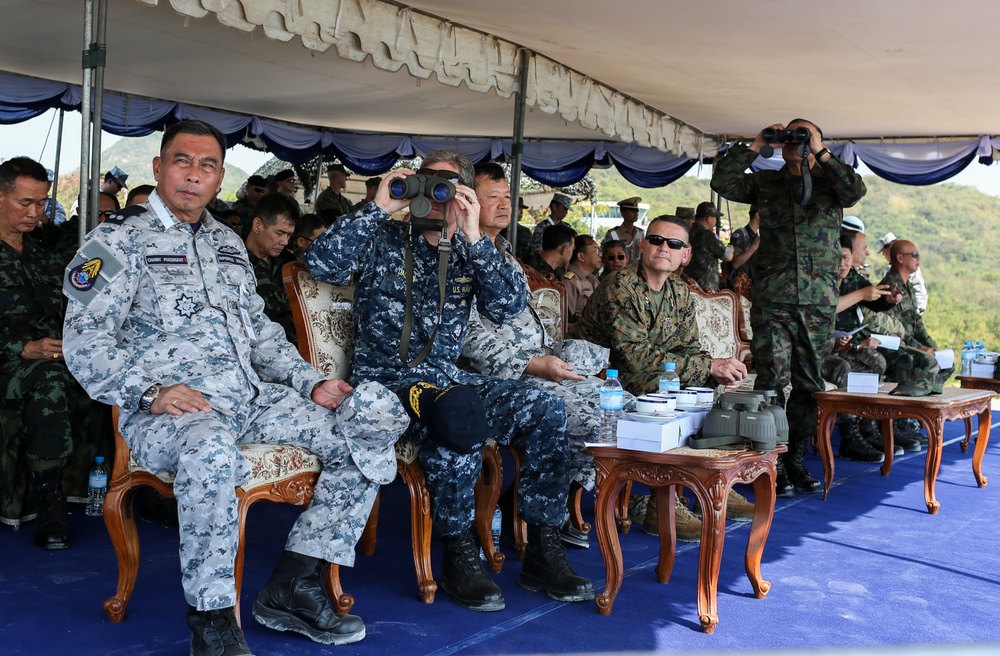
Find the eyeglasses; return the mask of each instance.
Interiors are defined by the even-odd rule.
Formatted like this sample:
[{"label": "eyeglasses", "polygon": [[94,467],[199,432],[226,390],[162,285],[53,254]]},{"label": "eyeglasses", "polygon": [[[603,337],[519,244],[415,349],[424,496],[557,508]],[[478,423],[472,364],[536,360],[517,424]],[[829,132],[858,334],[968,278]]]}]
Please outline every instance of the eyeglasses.
[{"label": "eyeglasses", "polygon": [[911,256],[915,259],[919,259],[920,255],[918,251],[913,251],[915,252],[905,253],[899,253],[902,255],[907,255]]},{"label": "eyeglasses", "polygon": [[426,175],[430,175],[442,178],[447,180],[453,184],[464,183],[459,174],[449,170],[442,170],[426,168],[421,168],[416,171],[417,174]]},{"label": "eyeglasses", "polygon": [[106,210],[104,211],[100,211],[99,210],[98,215],[106,219],[109,218],[117,212],[117,210]]},{"label": "eyeglasses", "polygon": [[689,244],[681,240],[673,238],[669,238],[658,235],[649,235],[644,238],[655,247],[662,246],[665,242],[669,248],[673,250],[680,250],[688,247]]},{"label": "eyeglasses", "polygon": [[609,260],[625,260],[627,256],[624,254],[616,254],[618,255],[608,253],[603,256]]}]

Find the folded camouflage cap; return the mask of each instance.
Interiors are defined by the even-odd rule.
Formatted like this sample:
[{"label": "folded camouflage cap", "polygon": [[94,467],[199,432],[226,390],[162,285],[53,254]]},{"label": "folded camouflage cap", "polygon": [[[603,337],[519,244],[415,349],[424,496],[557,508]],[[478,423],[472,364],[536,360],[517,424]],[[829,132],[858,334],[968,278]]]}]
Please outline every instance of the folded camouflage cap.
[{"label": "folded camouflage cap", "polygon": [[591,376],[596,375],[607,367],[610,354],[610,349],[585,340],[569,339],[556,342],[553,346],[553,354],[572,366],[574,373],[584,376]]},{"label": "folded camouflage cap", "polygon": [[394,481],[397,470],[394,446],[396,442],[409,425],[409,418],[397,396],[378,382],[368,381],[359,384],[352,393],[342,401],[336,411],[338,428],[345,437],[353,460],[365,477],[374,482],[384,485]]}]

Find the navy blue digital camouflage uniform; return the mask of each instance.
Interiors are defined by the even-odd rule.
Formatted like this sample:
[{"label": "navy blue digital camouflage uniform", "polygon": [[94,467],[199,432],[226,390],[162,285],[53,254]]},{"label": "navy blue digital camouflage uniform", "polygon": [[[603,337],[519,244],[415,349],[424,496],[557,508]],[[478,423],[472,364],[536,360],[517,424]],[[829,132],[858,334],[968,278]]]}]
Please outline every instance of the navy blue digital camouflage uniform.
[{"label": "navy blue digital camouflage uniform", "polygon": [[[510,322],[526,307],[527,285],[522,271],[506,264],[487,235],[471,245],[458,229],[454,235],[447,273],[445,306],[432,349],[424,362],[410,369],[402,364],[399,352],[405,305],[404,251],[408,225],[392,219],[372,201],[359,210],[341,218],[313,243],[306,255],[305,264],[316,278],[343,286],[355,280],[355,350],[352,381],[377,380],[401,395],[419,380],[443,388],[456,384],[474,386],[486,410],[488,423],[496,440],[517,445],[525,456],[518,493],[522,517],[530,524],[559,527],[567,518],[566,497],[569,486],[567,420],[563,399],[523,382],[470,373],[456,366],[467,332],[472,304],[481,315],[496,323]],[[442,535],[451,536],[467,532],[474,518],[474,487],[481,468],[481,447],[462,455],[429,439],[422,422],[415,422],[408,437],[423,444],[419,453],[432,499],[435,527]],[[412,337],[407,358],[412,362],[438,325],[438,251],[421,234],[411,237],[414,264]]]},{"label": "navy blue digital camouflage uniform", "polygon": [[[409,421],[395,394],[374,382],[358,387],[333,412],[311,401],[312,391],[323,379],[286,340],[281,326],[267,319],[243,243],[233,231],[204,212],[198,226],[177,220],[153,191],[145,205],[128,208],[90,233],[66,272],[63,290],[69,299],[63,333],[67,366],[94,399],[121,406],[120,429],[138,464],[156,473],[175,473],[173,489],[178,502],[182,583],[187,601],[201,611],[232,607],[236,601],[234,560],[238,544],[236,487],[245,482],[252,472],[237,446],[246,442],[302,446],[317,455],[323,465],[310,506],[299,517],[289,535],[285,549],[342,565],[350,565],[379,487],[396,477],[393,444]],[[140,410],[141,395],[153,385],[184,385],[203,394],[213,411],[156,415]]]}]

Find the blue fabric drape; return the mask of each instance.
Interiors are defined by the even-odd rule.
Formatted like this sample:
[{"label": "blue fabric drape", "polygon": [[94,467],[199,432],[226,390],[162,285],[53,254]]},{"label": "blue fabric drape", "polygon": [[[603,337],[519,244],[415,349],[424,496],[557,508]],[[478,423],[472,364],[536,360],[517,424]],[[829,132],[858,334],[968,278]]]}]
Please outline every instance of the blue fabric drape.
[{"label": "blue fabric drape", "polygon": [[[420,157],[437,148],[452,148],[464,153],[474,162],[511,159],[511,140],[495,139],[421,138],[387,134],[342,133],[314,127],[302,126],[174,102],[133,97],[115,93],[105,93],[103,130],[121,136],[144,136],[182,119],[193,118],[204,120],[221,129],[231,147],[247,138],[260,138],[277,157],[292,163],[303,163],[321,154],[336,155],[352,170],[369,175],[383,174],[400,158]],[[626,179],[638,186],[647,188],[664,186],[684,175],[697,161],[656,150],[617,142],[591,141],[531,141],[524,144],[523,169],[531,177],[550,186],[566,186],[581,180],[592,167],[613,164]],[[946,180],[965,168],[976,157],[984,164],[991,163],[1000,139],[986,134],[976,140],[938,143],[874,144],[839,143],[828,146],[839,157],[856,167],[860,160],[882,177],[902,184],[923,185]],[[52,108],[80,111],[82,93],[80,86],[0,72],[0,123],[11,124],[30,119]],[[783,163],[780,156],[766,160],[759,157],[752,165],[753,170],[778,169]]]}]

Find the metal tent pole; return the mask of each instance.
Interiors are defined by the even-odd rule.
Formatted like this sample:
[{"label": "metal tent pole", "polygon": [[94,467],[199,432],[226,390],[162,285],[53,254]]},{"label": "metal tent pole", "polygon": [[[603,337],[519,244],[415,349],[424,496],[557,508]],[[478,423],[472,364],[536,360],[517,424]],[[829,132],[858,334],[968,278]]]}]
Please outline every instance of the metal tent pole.
[{"label": "metal tent pole", "polygon": [[57,203],[58,181],[60,169],[61,157],[61,143],[63,134],[64,120],[64,109],[60,108],[59,111],[54,167],[53,172],[53,181],[50,189],[52,200],[50,211],[49,221],[53,224],[55,219]]},{"label": "metal tent pole", "polygon": [[528,50],[522,49],[520,52],[521,58],[519,87],[517,91],[511,152],[513,157],[510,182],[512,207],[511,212],[512,219],[507,230],[507,238],[514,252],[517,253],[517,240],[520,192],[521,169],[523,154],[524,122],[526,110],[526,89],[528,81],[528,66],[530,59],[530,54]]},{"label": "metal tent pole", "polygon": [[[99,188],[101,167],[104,80],[106,57],[107,0],[98,0],[95,19],[96,27],[96,37],[90,49],[94,67],[93,85],[94,89],[94,106],[92,136],[92,151],[90,177],[90,187],[95,191]],[[94,228],[98,224],[99,194],[93,193],[90,198],[89,212],[87,224],[88,231]]]},{"label": "metal tent pole", "polygon": [[93,18],[94,4],[93,0],[85,0],[84,21],[84,49],[82,55],[82,65],[83,71],[81,109],[82,118],[81,127],[81,141],[79,179],[80,186],[78,207],[79,217],[78,230],[81,244],[87,232],[87,218],[89,214],[90,157],[91,101],[92,71],[90,46],[93,41],[94,23]]}]

